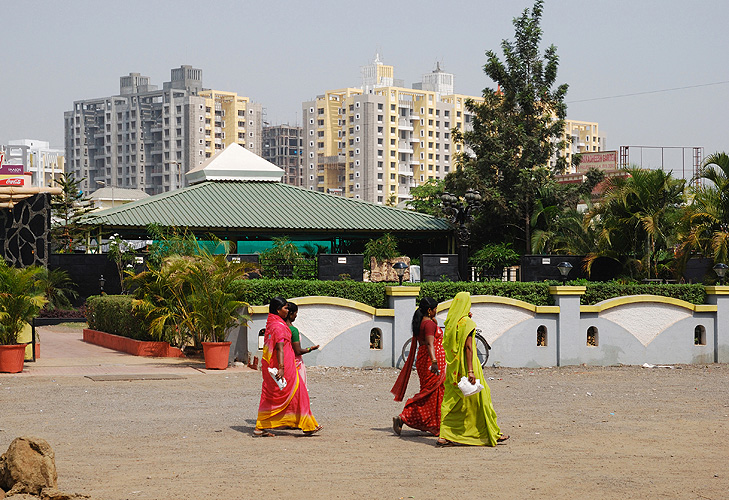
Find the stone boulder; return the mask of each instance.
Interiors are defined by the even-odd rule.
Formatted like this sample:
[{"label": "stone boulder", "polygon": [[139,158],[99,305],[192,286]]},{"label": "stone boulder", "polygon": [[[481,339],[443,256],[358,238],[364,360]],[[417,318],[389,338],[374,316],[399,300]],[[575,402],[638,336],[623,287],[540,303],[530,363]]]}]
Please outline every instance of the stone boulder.
[{"label": "stone boulder", "polygon": [[6,492],[6,497],[23,493],[39,495],[44,488],[57,488],[57,474],[54,453],[48,442],[40,438],[28,437],[18,437],[12,441],[6,453],[0,456],[0,488]]},{"label": "stone boulder", "polygon": [[[392,267],[396,262],[403,262],[409,266],[410,264],[410,257],[404,256],[393,258],[392,260],[388,259],[382,262],[377,262],[373,256],[371,259],[371,270],[369,278],[371,282],[393,282],[398,283],[399,279],[395,271]],[[409,267],[405,271],[403,278],[403,282],[409,281],[410,274]]]}]

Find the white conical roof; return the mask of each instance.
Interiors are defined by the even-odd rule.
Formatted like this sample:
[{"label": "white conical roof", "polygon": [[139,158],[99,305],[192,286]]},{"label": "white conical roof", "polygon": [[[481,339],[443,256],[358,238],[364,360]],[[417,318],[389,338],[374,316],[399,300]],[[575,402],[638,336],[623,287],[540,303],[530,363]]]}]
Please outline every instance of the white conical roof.
[{"label": "white conical roof", "polygon": [[284,170],[236,143],[232,143],[199,166],[185,173],[189,184],[196,184],[203,181],[238,180],[259,181],[280,182],[284,174]]}]

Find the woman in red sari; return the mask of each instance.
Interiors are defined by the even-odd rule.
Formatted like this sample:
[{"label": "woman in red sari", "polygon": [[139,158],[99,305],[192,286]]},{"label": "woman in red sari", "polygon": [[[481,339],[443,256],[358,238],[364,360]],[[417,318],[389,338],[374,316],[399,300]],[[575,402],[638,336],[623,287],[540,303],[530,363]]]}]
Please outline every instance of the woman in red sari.
[{"label": "woman in red sari", "polygon": [[322,429],[311,413],[308,392],[305,385],[301,382],[295,362],[295,356],[291,343],[291,332],[285,321],[288,315],[287,300],[276,296],[269,305],[269,313],[265,330],[262,362],[263,384],[254,436],[270,437],[275,435],[267,430],[275,428],[298,428],[303,430],[305,434],[313,434]]},{"label": "woman in red sari", "polygon": [[415,364],[420,381],[420,391],[407,401],[401,414],[393,418],[393,431],[400,436],[403,424],[439,436],[441,415],[440,410],[444,392],[445,368],[445,353],[442,345],[443,333],[434,320],[438,302],[429,297],[424,297],[421,302],[412,319],[412,327],[413,335],[409,357],[402,369],[398,378],[391,391],[395,396],[395,401],[402,401],[408,382],[417,348],[417,360]]}]

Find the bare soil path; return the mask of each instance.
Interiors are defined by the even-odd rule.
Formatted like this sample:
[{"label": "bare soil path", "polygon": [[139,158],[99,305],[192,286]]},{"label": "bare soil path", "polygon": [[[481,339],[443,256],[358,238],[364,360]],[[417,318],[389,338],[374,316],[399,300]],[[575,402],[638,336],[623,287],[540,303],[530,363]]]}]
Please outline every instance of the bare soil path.
[{"label": "bare soil path", "polygon": [[[55,450],[60,489],[106,500],[139,499],[327,498],[438,499],[451,498],[564,499],[609,498],[729,499],[729,364],[667,368],[614,367],[606,368],[574,367],[535,369],[488,368],[486,372],[502,431],[512,436],[507,444],[491,448],[472,447],[436,448],[434,437],[406,428],[400,438],[392,434],[391,420],[401,409],[388,392],[397,375],[396,369],[307,368],[313,412],[324,428],[320,435],[305,437],[294,431],[282,431],[274,438],[252,438],[261,384],[260,372],[238,370],[185,374],[169,380],[94,381],[81,375],[0,376],[0,454],[16,436],[31,435],[45,438]],[[418,389],[415,376],[409,394]]]}]

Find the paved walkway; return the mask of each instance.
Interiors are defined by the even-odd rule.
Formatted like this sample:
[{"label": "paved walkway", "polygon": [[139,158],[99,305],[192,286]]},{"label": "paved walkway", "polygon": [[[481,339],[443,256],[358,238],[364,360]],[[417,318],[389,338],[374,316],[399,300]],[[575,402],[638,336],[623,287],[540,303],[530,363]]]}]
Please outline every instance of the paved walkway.
[{"label": "paved walkway", "polygon": [[[185,376],[193,376],[222,372],[218,370],[206,370],[202,361],[197,359],[175,358],[158,358],[134,356],[126,353],[84,342],[82,338],[82,326],[72,326],[62,325],[38,327],[36,329],[40,342],[40,355],[35,362],[25,361],[23,372],[16,374],[0,373],[0,378],[11,376],[111,376],[115,375],[139,378],[146,376],[150,378],[166,375]],[[226,371],[252,371],[246,365],[229,367]]]}]

